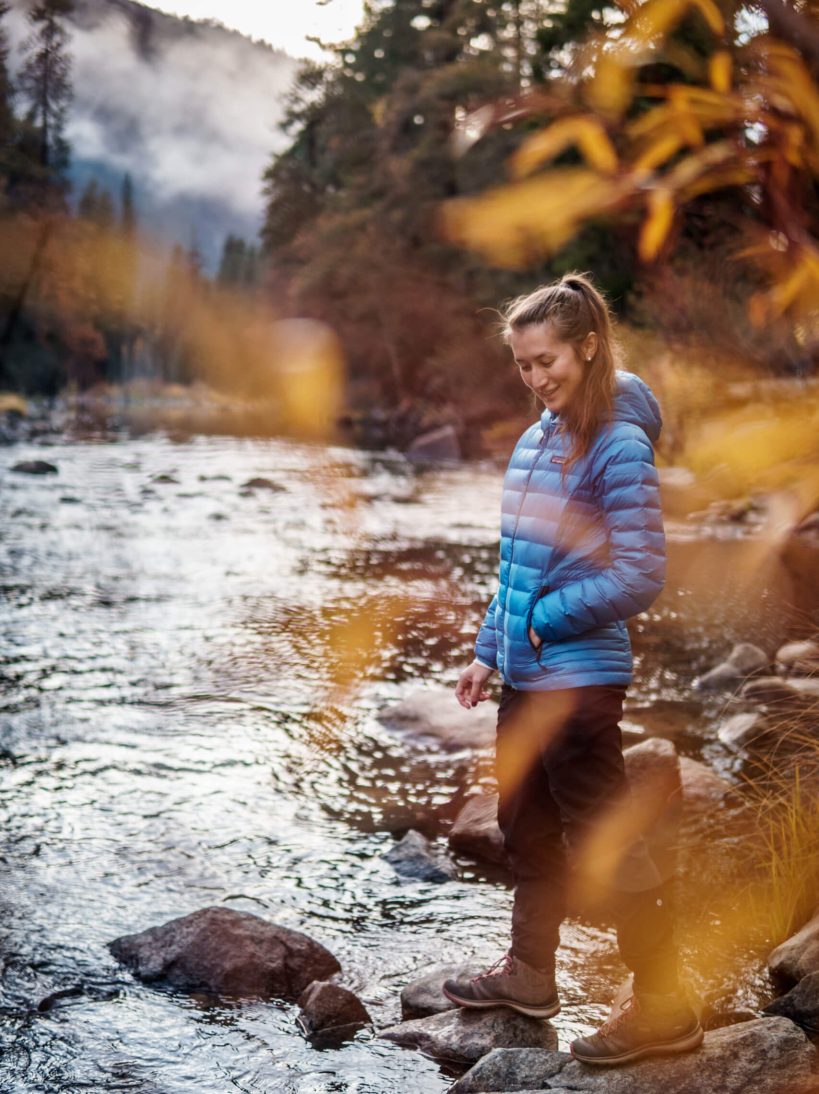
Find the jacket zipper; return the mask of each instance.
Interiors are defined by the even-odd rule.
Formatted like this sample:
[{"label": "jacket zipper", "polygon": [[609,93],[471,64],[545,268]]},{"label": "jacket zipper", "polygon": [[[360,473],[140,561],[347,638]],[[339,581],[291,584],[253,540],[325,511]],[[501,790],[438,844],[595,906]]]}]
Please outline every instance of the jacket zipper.
[{"label": "jacket zipper", "polygon": [[[510,545],[509,574],[510,580],[507,580],[506,593],[502,609],[505,617],[511,583],[511,576],[514,553],[514,546],[518,529],[520,517],[528,490],[529,483],[543,453],[547,439],[551,437],[552,429],[552,421],[549,422],[548,433],[542,430],[542,435],[538,445],[538,450],[530,468],[525,482],[516,516],[514,529]],[[508,633],[504,632],[504,639],[505,645],[508,641]],[[508,660],[505,655],[504,661]]]}]

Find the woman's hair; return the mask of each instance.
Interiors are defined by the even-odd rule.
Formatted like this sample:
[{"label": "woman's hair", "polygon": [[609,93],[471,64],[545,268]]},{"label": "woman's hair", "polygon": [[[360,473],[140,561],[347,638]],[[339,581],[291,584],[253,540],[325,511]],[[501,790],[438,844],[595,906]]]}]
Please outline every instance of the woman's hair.
[{"label": "woman's hair", "polygon": [[[615,345],[612,317],[606,300],[587,274],[569,273],[552,283],[541,286],[532,292],[512,300],[503,311],[502,339],[508,344],[513,331],[544,322],[552,323],[558,339],[572,344],[583,365],[585,372],[578,396],[562,415],[572,437],[572,448],[563,472],[588,452],[602,424],[610,418],[613,409],[615,385]],[[597,333],[597,346],[591,360],[587,363],[581,352],[581,345],[591,331]]]}]

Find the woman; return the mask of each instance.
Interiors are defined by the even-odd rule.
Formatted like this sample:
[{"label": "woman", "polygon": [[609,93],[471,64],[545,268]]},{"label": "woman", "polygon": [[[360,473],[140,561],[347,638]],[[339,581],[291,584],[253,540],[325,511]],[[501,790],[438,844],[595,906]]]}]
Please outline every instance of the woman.
[{"label": "woman", "polygon": [[621,1064],[650,1054],[688,1051],[700,1044],[704,1033],[679,984],[672,922],[662,877],[630,821],[619,721],[633,666],[626,619],[647,609],[661,591],[665,577],[665,543],[653,449],[662,425],[658,406],[648,386],[635,375],[615,369],[610,315],[605,301],[586,275],[569,275],[513,302],[506,312],[504,334],[524,382],[546,408],[516,444],[505,478],[502,507],[499,586],[477,637],[474,662],[459,676],[456,698],[467,709],[490,697],[484,685],[495,670],[502,676],[496,753],[500,824],[515,880],[511,949],[499,962],[475,978],[445,981],[444,992],[453,1002],[471,1009],[503,1004],[530,1015],[548,1019],[560,1010],[555,980],[555,955],[570,882],[607,887],[617,925],[620,956],[634,974],[632,995],[596,1033],[571,1044],[574,1056],[592,1065]]}]

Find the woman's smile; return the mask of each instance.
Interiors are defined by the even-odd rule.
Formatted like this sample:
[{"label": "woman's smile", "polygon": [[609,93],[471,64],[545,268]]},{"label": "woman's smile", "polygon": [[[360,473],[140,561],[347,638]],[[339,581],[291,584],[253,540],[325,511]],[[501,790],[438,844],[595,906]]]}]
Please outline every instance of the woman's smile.
[{"label": "woman's smile", "polygon": [[509,342],[523,381],[550,410],[556,413],[566,410],[582,387],[585,375],[585,365],[573,344],[559,339],[552,323],[548,322],[531,324],[511,332]]}]

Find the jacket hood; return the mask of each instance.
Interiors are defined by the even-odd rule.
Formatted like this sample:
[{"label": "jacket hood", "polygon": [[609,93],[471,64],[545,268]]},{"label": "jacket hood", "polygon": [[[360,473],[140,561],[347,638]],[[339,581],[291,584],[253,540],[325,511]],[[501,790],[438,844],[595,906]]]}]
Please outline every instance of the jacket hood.
[{"label": "jacket hood", "polygon": [[[651,442],[655,444],[660,435],[662,427],[662,418],[659,405],[649,386],[636,374],[623,370],[616,370],[616,383],[615,398],[612,419],[629,422],[642,428]],[[549,421],[558,417],[546,408],[541,415],[541,425],[545,429]]]}]

